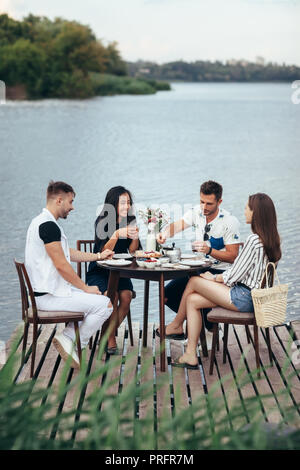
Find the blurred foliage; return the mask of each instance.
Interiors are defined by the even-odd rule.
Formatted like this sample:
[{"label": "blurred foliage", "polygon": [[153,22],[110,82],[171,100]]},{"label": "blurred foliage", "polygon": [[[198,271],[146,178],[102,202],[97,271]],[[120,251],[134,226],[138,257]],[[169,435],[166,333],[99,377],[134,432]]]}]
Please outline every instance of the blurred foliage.
[{"label": "blurred foliage", "polygon": [[200,82],[207,82],[211,81],[216,82],[258,82],[281,81],[293,81],[299,79],[300,73],[300,67],[292,65],[279,65],[275,63],[265,63],[262,58],[257,63],[253,63],[241,60],[240,61],[232,60],[225,63],[218,61],[214,62],[206,61],[196,61],[192,63],[188,63],[183,61],[178,61],[167,63],[161,65],[151,62],[139,61],[132,63],[127,63],[129,75],[133,77],[149,78],[157,80],[179,81]]},{"label": "blurred foliage", "polygon": [[154,80],[138,79],[127,77],[122,77],[114,75],[94,73],[91,73],[91,77],[96,95],[105,95],[128,94],[152,94],[157,91],[170,90],[170,85],[165,82],[158,82]]},{"label": "blurred foliage", "polygon": [[[52,450],[56,449],[99,450],[217,450],[295,450],[300,448],[299,416],[294,405],[288,400],[294,374],[287,377],[287,386],[276,394],[282,405],[283,420],[277,424],[267,423],[262,415],[261,404],[256,396],[245,397],[243,401],[237,398],[231,402],[230,407],[226,413],[223,395],[219,394],[220,384],[217,379],[207,394],[199,395],[187,408],[175,407],[172,414],[167,403],[163,406],[161,415],[157,416],[151,404],[153,400],[153,380],[146,380],[148,369],[152,367],[152,357],[144,364],[118,393],[112,395],[111,391],[118,382],[122,357],[116,357],[104,363],[101,359],[104,348],[103,341],[95,358],[92,354],[93,369],[85,354],[81,370],[73,376],[69,361],[64,364],[57,382],[47,386],[42,380],[35,379],[19,382],[15,372],[19,368],[20,357],[17,351],[20,341],[16,340],[6,363],[0,371],[0,450]],[[249,373],[242,367],[236,372],[241,391],[252,381],[256,370]],[[139,417],[136,405],[146,400],[149,404],[149,412],[143,417]],[[168,373],[157,383],[157,391],[162,387],[168,386]],[[230,376],[222,378],[222,384],[236,389],[232,380]],[[259,396],[263,402],[272,400],[272,393]],[[177,383],[175,394],[180,404],[180,384]],[[70,396],[68,406],[64,406],[68,393]]]},{"label": "blurred foliage", "polygon": [[25,85],[27,93],[29,98],[50,98],[55,97],[78,98],[86,98],[95,94],[95,89],[89,72],[105,73],[124,77],[127,73],[127,68],[119,53],[115,41],[105,46],[95,36],[89,27],[74,21],[67,21],[58,17],[52,21],[45,17],[30,15],[26,17],[21,21],[14,20],[4,13],[0,18],[0,76],[7,86]]}]

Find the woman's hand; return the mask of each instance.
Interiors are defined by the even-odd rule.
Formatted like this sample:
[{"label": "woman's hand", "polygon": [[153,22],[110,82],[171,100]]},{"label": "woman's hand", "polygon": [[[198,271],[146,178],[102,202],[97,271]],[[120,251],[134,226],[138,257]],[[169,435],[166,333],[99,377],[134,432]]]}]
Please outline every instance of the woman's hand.
[{"label": "woman's hand", "polygon": [[215,277],[211,272],[207,271],[205,272],[200,274],[200,278],[201,277],[208,280],[213,281],[215,281]]},{"label": "woman's hand", "polygon": [[125,239],[128,238],[128,228],[127,226],[122,228],[121,228],[116,231],[117,238]]},{"label": "woman's hand", "polygon": [[137,240],[139,237],[139,228],[136,226],[130,226],[129,224],[127,233],[129,238],[133,240]]}]

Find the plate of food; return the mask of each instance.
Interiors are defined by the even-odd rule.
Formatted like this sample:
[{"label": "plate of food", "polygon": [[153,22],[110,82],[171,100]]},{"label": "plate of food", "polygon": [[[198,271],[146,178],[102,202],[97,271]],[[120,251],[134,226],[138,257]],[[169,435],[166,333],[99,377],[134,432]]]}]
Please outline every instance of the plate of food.
[{"label": "plate of food", "polygon": [[135,253],[135,257],[138,258],[155,258],[157,259],[161,257],[163,255],[157,251],[149,251],[137,250]]},{"label": "plate of food", "polygon": [[128,259],[132,259],[134,257],[129,253],[118,253],[113,255],[113,259],[124,259],[124,260]]},{"label": "plate of food", "polygon": [[154,258],[148,258],[145,257],[141,258],[136,258],[136,262],[139,267],[147,268],[152,269],[160,265],[160,261]]}]

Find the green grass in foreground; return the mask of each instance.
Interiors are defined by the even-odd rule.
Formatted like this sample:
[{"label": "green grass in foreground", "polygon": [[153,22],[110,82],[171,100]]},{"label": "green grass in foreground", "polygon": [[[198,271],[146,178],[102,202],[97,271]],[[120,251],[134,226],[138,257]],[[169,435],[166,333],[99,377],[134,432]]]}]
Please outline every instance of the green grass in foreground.
[{"label": "green grass in foreground", "polygon": [[110,96],[110,95],[129,94],[133,95],[146,94],[153,94],[157,91],[166,91],[171,89],[169,83],[165,82],[160,82],[153,80],[148,80],[132,78],[127,76],[119,76],[106,74],[94,73],[90,73],[90,78],[91,78],[95,95]]},{"label": "green grass in foreground", "polygon": [[[153,413],[153,406],[149,406],[150,410],[145,418],[137,419],[135,415],[136,397],[148,398],[153,404],[153,382],[141,380],[147,368],[151,366],[150,362],[117,396],[112,396],[107,393],[113,382],[109,377],[100,387],[101,377],[115,365],[120,370],[120,357],[104,364],[100,361],[102,346],[92,373],[87,374],[87,365],[66,385],[70,369],[68,364],[65,365],[59,384],[48,388],[41,386],[40,382],[33,380],[18,384],[14,382],[14,371],[20,359],[15,352],[11,354],[6,364],[0,372],[0,449],[27,450],[81,449],[90,450],[165,450],[235,450],[300,449],[300,430],[292,427],[287,431],[283,424],[270,429],[266,426],[262,416],[259,402],[256,397],[246,398],[243,407],[239,399],[230,408],[230,412],[226,413],[223,397],[217,397],[215,392],[219,386],[217,382],[207,395],[202,396],[186,409],[178,411],[172,417],[168,406],[164,406],[164,414],[156,420]],[[58,413],[59,405],[67,392],[73,393],[74,399],[72,407]],[[298,416],[294,407],[284,409],[285,417],[290,426],[295,423]],[[237,377],[242,388],[250,379],[245,370],[241,369]],[[88,384],[92,381],[97,384],[84,400],[80,400]],[[245,422],[245,406],[251,423]],[[280,394],[284,395],[288,393],[285,388]],[[168,386],[168,378],[166,373],[166,386]],[[282,404],[285,397],[280,397]],[[223,381],[230,380],[224,377]]]}]

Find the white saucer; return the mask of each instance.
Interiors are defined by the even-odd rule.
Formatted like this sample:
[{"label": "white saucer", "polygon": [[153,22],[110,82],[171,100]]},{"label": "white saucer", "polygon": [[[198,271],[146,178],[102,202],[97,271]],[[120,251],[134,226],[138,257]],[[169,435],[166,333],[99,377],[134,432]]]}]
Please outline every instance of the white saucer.
[{"label": "white saucer", "polygon": [[207,261],[203,260],[184,260],[180,262],[183,265],[192,267],[203,266],[207,264]]},{"label": "white saucer", "polygon": [[131,254],[127,253],[121,253],[113,255],[113,259],[124,259],[124,260],[128,259],[132,259],[134,257]]},{"label": "white saucer", "polygon": [[112,266],[121,266],[121,267],[130,265],[131,263],[132,265],[132,261],[128,261],[123,259],[110,259],[112,260],[107,260],[106,259],[105,264]]},{"label": "white saucer", "polygon": [[182,255],[181,253],[181,259],[194,259],[198,256],[197,255],[190,253],[192,254],[187,253],[183,253]]}]

